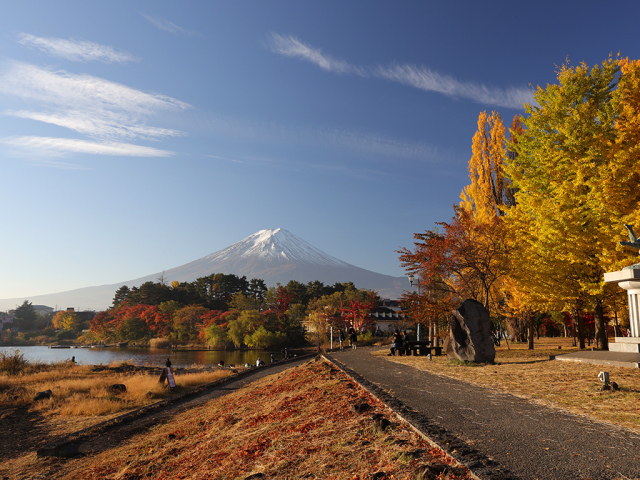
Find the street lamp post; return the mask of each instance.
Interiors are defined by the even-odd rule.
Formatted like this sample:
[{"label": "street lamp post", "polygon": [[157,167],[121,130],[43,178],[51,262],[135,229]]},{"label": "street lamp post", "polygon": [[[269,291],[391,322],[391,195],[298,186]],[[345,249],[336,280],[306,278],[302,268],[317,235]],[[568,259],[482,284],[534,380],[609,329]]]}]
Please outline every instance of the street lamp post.
[{"label": "street lamp post", "polygon": [[[421,324],[419,319],[418,318],[417,331],[417,341],[420,341],[420,328]],[[410,285],[413,286],[413,284],[415,277],[411,272],[408,276],[409,282],[410,280]],[[417,282],[418,294],[418,301],[420,304],[420,287],[419,278]]]}]

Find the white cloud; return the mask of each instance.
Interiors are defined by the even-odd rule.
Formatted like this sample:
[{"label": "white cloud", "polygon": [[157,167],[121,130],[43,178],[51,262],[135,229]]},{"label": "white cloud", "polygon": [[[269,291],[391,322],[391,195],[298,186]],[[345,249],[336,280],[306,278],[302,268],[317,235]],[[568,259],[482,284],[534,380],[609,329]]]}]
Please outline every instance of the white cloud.
[{"label": "white cloud", "polygon": [[373,70],[375,76],[427,91],[434,91],[453,98],[466,98],[483,104],[492,105],[516,109],[523,109],[523,103],[533,103],[533,92],[528,88],[522,87],[518,88],[512,87],[507,89],[491,88],[470,82],[461,82],[450,76],[443,76],[425,67],[420,67],[409,65],[397,65],[389,67],[379,67]]},{"label": "white cloud", "polygon": [[143,17],[145,18],[157,28],[164,31],[174,34],[193,35],[197,35],[197,32],[190,31],[178,26],[172,22],[161,17],[157,15],[153,17],[149,15],[140,12]]},{"label": "white cloud", "polygon": [[33,35],[23,33],[19,35],[19,43],[29,46],[37,48],[47,53],[73,61],[85,62],[88,61],[100,61],[106,63],[123,63],[136,60],[136,59],[126,52],[119,52],[110,47],[92,42],[86,41],[68,40],[57,38],[49,38],[37,37]]},{"label": "white cloud", "polygon": [[60,71],[54,71],[25,63],[13,62],[0,75],[0,92],[31,103],[35,102],[43,111],[22,110],[18,111],[6,110],[3,114],[31,119],[62,126],[93,137],[115,140],[121,138],[153,138],[184,135],[181,131],[145,125],[144,119],[168,111],[183,111],[192,107],[188,104],[167,96],[143,92],[117,83],[87,75],[78,75]]},{"label": "white cloud", "polygon": [[427,91],[433,91],[454,98],[465,98],[479,103],[517,109],[523,109],[523,103],[533,103],[533,92],[528,87],[493,88],[472,82],[463,82],[446,75],[442,75],[427,68],[411,65],[396,65],[387,67],[379,66],[374,68],[360,67],[341,60],[336,60],[321,51],[302,42],[294,36],[287,36],[271,33],[268,37],[267,45],[275,53],[308,61],[327,71],[342,74],[352,74],[364,77],[375,77],[393,81]]},{"label": "white cloud", "polygon": [[141,115],[150,114],[158,110],[171,109],[183,110],[192,107],[188,104],[164,95],[147,93],[93,76],[72,74],[64,71],[54,71],[26,63],[14,62],[0,77],[0,92],[14,96],[69,108],[77,108],[88,109],[95,111],[121,111]]},{"label": "white cloud", "polygon": [[183,136],[184,132],[175,130],[143,125],[128,125],[126,116],[106,111],[100,119],[89,113],[78,110],[67,111],[63,113],[35,112],[25,111],[8,111],[1,112],[6,115],[35,120],[68,128],[81,133],[96,137],[109,138],[139,138],[150,139],[169,136]]},{"label": "white cloud", "polygon": [[273,52],[286,56],[306,60],[317,65],[324,70],[336,73],[343,74],[347,73],[359,75],[364,77],[368,76],[365,69],[352,65],[347,62],[341,60],[337,60],[326,54],[323,54],[320,49],[315,49],[293,36],[282,36],[276,33],[272,33],[268,35],[269,40],[268,45]]},{"label": "white cloud", "polygon": [[124,143],[114,142],[98,142],[75,139],[48,137],[22,136],[2,139],[2,143],[34,152],[35,153],[55,156],[68,153],[76,153],[97,155],[120,156],[151,157],[168,157],[174,155],[174,152],[154,148]]}]

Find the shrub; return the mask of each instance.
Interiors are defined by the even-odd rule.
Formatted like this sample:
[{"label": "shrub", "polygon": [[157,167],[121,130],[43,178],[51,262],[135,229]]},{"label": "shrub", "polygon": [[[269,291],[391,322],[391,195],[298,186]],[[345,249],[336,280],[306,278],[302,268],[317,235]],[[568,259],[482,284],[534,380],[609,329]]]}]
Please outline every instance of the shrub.
[{"label": "shrub", "polygon": [[214,324],[209,326],[204,329],[204,336],[206,344],[214,348],[223,349],[230,347],[233,347],[233,342],[229,338],[226,331],[221,327]]},{"label": "shrub", "polygon": [[69,330],[60,330],[55,335],[57,340],[60,341],[67,340],[71,340],[76,338],[76,334],[73,331]]},{"label": "shrub", "polygon": [[271,332],[266,330],[264,326],[260,326],[253,334],[244,336],[244,342],[248,347],[259,348],[278,347],[284,345],[286,342],[286,336],[280,332]]},{"label": "shrub", "polygon": [[162,338],[152,338],[150,341],[150,347],[153,348],[170,348],[171,344],[170,340]]},{"label": "shrub", "polygon": [[10,375],[16,375],[24,370],[28,363],[24,358],[24,354],[19,352],[21,350],[10,350],[8,351],[0,351],[0,371]]}]

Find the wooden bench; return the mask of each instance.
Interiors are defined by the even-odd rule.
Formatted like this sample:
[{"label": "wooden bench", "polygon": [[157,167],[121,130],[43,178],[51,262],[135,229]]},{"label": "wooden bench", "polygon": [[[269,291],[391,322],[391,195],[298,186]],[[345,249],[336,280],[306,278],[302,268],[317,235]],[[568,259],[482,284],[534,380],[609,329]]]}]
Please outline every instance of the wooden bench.
[{"label": "wooden bench", "polygon": [[428,354],[433,354],[436,356],[442,355],[442,347],[435,347],[431,345],[430,341],[426,340],[427,341],[411,341],[407,342],[409,345],[402,350],[405,350],[407,355],[411,355],[418,356],[416,355],[425,356]]}]

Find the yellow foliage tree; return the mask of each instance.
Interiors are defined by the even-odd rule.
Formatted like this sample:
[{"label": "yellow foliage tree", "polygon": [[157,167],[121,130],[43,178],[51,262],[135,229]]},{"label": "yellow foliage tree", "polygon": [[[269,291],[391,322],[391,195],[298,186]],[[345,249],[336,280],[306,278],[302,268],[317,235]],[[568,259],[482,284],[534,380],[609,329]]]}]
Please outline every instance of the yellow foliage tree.
[{"label": "yellow foliage tree", "polygon": [[468,167],[471,184],[464,188],[461,194],[461,207],[472,212],[475,220],[480,223],[489,221],[496,216],[502,215],[504,210],[514,203],[512,190],[504,174],[505,160],[507,156],[505,128],[499,113],[493,111],[490,116],[484,111],[479,114],[478,123],[478,129],[474,135],[472,142],[472,155]]},{"label": "yellow foliage tree", "polygon": [[[584,309],[593,310],[596,321],[597,348],[607,349],[607,341],[603,309],[609,296],[619,294],[603,282],[604,272],[623,263],[628,256],[617,244],[624,230],[623,223],[638,218],[640,203],[637,162],[638,108],[638,64],[611,58],[592,68],[583,63],[575,67],[564,65],[558,70],[558,83],[537,90],[534,96],[538,106],[526,105],[525,129],[510,146],[518,157],[505,168],[518,190],[516,194],[517,205],[508,212],[507,221],[517,249],[516,279],[521,289],[545,307],[568,310],[577,313]],[[621,64],[624,70],[619,77]]]},{"label": "yellow foliage tree", "polygon": [[60,311],[54,316],[52,320],[52,324],[55,329],[76,330],[81,327],[81,321],[78,317],[73,311],[68,310],[66,311]]}]

